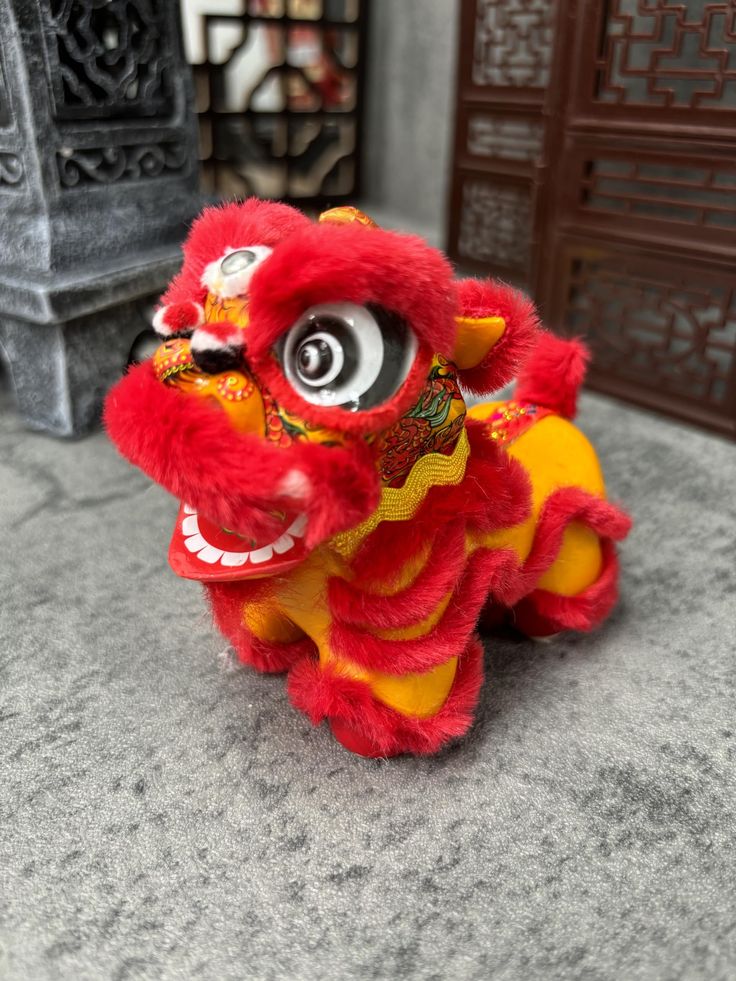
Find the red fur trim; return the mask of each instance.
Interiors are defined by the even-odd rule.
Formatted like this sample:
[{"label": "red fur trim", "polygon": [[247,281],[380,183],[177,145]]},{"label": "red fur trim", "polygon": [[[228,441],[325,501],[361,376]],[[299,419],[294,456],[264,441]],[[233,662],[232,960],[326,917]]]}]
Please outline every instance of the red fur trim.
[{"label": "red fur trim", "polygon": [[439,524],[429,527],[415,520],[402,522],[381,522],[369,537],[364,542],[351,561],[351,569],[355,579],[368,588],[373,584],[393,581],[402,566],[416,555],[426,544],[428,538],[433,537]]},{"label": "red fur trim", "polygon": [[[278,532],[280,527],[267,513],[277,508],[307,513],[308,521],[305,543],[309,549],[340,531],[355,526],[376,508],[381,490],[369,449],[360,441],[345,447],[332,447],[304,441],[283,449],[269,445],[262,437],[234,432],[225,413],[207,403],[159,383],[149,361],[133,368],[112,390],[105,403],[105,421],[110,437],[123,455],[176,497],[188,503],[216,523],[245,535]],[[289,493],[283,479],[292,471],[298,472],[308,490],[297,501]]]},{"label": "red fur trim", "polygon": [[491,531],[515,525],[525,520],[531,514],[531,481],[521,462],[511,457],[488,437],[485,423],[469,419],[466,425],[471,453],[464,489],[470,502],[475,501],[475,506],[464,511],[475,528],[481,531]]},{"label": "red fur trim", "polygon": [[426,563],[410,585],[389,595],[367,592],[360,581],[350,582],[335,576],[328,581],[329,608],[333,618],[347,624],[366,629],[389,629],[411,626],[429,616],[460,578],[466,561],[464,522],[456,521],[438,531]]},{"label": "red fur trim", "polygon": [[191,340],[192,350],[203,349],[213,349],[218,350],[225,347],[232,348],[245,346],[245,332],[236,325],[228,321],[222,321],[203,324],[193,334]]},{"label": "red fur trim", "polygon": [[199,280],[199,276],[194,274],[185,261],[181,271],[174,276],[160,300],[162,306],[176,305],[180,303],[194,302],[202,306],[206,299],[208,291]]},{"label": "red fur trim", "polygon": [[575,418],[578,392],[583,382],[590,357],[588,349],[580,340],[559,338],[549,333],[544,332],[539,335],[537,345],[521,373],[516,386],[515,397],[518,401],[530,402],[547,408],[569,419]]},{"label": "red fur trim", "polygon": [[186,301],[171,304],[162,307],[155,313],[153,324],[155,331],[165,337],[191,330],[203,321],[203,310],[201,305],[194,300],[184,300]]},{"label": "red fur trim", "polygon": [[486,599],[490,577],[498,560],[496,551],[479,550],[470,558],[445,611],[439,623],[426,634],[410,640],[389,640],[338,621],[333,623],[330,632],[330,646],[337,654],[366,668],[397,675],[415,672],[424,672],[442,663],[462,650],[476,625],[480,611]]},{"label": "red fur trim", "polygon": [[354,557],[352,567],[356,580],[368,586],[373,582],[382,582],[396,573],[436,532],[437,528],[462,517],[472,529],[487,532],[521,523],[531,512],[531,484],[524,468],[487,438],[483,424],[470,419],[466,425],[470,446],[470,453],[465,477],[461,484],[453,486],[435,486],[431,488],[415,517],[409,522],[382,522],[366,540]]},{"label": "red fur trim", "polygon": [[454,323],[455,293],[451,267],[441,254],[416,237],[354,225],[309,225],[294,233],[255,271],[251,284],[251,319],[249,345],[256,360],[263,358],[282,334],[295,323],[304,311],[317,304],[347,301],[357,304],[376,303],[401,315],[431,350],[450,356],[456,328]]},{"label": "red fur trim", "polygon": [[509,382],[532,349],[538,326],[538,316],[533,303],[529,298],[506,284],[497,281],[466,279],[458,282],[458,315],[477,319],[494,316],[502,316],[506,324],[505,332],[478,366],[457,372],[462,386],[470,391],[481,394],[496,390]]},{"label": "red fur trim", "polygon": [[287,205],[250,198],[244,202],[237,202],[206,208],[194,222],[183,248],[185,259],[181,272],[175,277],[162,298],[164,305],[194,298],[201,303],[207,292],[200,282],[205,266],[222,256],[228,249],[259,245],[274,247],[300,229],[310,225],[309,219],[299,211]]},{"label": "red fur trim", "polygon": [[234,647],[240,661],[262,672],[279,673],[286,671],[303,658],[314,654],[316,650],[314,642],[309,637],[289,643],[268,642],[259,638],[248,629],[244,621],[244,605],[267,593],[272,587],[270,583],[224,583],[207,585],[206,592],[215,625]]},{"label": "red fur trim", "polygon": [[540,636],[565,630],[589,631],[602,622],[610,613],[618,598],[618,561],[613,543],[605,539],[602,543],[603,565],[598,579],[585,590],[573,597],[562,596],[542,589],[536,590],[522,600],[513,610],[514,622],[518,629],[532,636]]},{"label": "red fur trim", "polygon": [[470,449],[465,476],[460,484],[444,486],[438,485],[430,488],[412,523],[428,530],[463,516],[470,528],[487,531],[508,527],[525,519],[531,511],[531,486],[528,475],[521,464],[509,456],[487,437],[482,423],[469,419],[466,426]]},{"label": "red fur trim", "polygon": [[323,668],[315,661],[304,659],[293,667],[288,676],[288,693],[293,705],[306,714],[315,726],[325,719],[337,722],[335,734],[342,734],[344,742],[348,743],[347,733],[352,732],[356,737],[351,745],[362,744],[362,756],[392,756],[400,753],[433,754],[449,741],[463,735],[471,725],[483,674],[483,648],[477,638],[471,638],[463,654],[459,657],[456,678],[448,698],[438,713],[428,718],[417,718],[400,714],[374,698],[367,684],[345,677],[332,667]]},{"label": "red fur trim", "polygon": [[[531,550],[523,566],[519,569],[516,554],[507,550],[505,563],[499,563],[499,569],[504,575],[496,575],[491,585],[492,597],[508,606],[513,606],[533,589],[541,576],[553,563],[559,553],[565,529],[574,520],[589,528],[604,540],[619,541],[626,537],[631,526],[631,520],[623,511],[611,503],[596,497],[579,488],[569,487],[559,489],[548,498],[540,514]],[[513,575],[512,568],[515,564],[518,573]]]}]

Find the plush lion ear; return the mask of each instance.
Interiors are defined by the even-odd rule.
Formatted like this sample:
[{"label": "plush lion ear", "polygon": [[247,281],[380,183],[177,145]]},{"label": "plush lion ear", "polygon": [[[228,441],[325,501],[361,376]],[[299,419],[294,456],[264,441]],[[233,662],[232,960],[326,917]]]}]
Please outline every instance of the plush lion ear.
[{"label": "plush lion ear", "polygon": [[460,382],[465,388],[479,394],[491,392],[507,384],[522,365],[533,345],[538,324],[538,318],[532,300],[505,284],[489,280],[464,279],[457,283],[458,308],[455,317],[457,330],[452,361],[457,365]]}]

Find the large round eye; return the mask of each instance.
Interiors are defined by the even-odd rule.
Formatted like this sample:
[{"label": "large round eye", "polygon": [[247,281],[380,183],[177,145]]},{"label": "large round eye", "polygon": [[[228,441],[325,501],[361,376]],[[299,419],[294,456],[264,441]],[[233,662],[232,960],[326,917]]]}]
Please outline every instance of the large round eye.
[{"label": "large round eye", "polygon": [[231,253],[224,258],[220,263],[220,271],[225,276],[241,272],[251,267],[257,260],[257,254],[251,249],[242,249]]},{"label": "large round eye", "polygon": [[406,378],[416,352],[416,339],[401,317],[380,307],[369,305],[363,307],[348,303],[318,305],[307,310],[282,340],[277,351],[287,379],[295,390],[309,403],[325,406],[340,406],[353,411],[368,409],[381,404],[395,393]]},{"label": "large round eye", "polygon": [[206,267],[201,277],[203,285],[212,293],[223,298],[230,298],[245,295],[252,276],[256,269],[273,251],[269,248],[260,244],[237,249],[232,249]]}]

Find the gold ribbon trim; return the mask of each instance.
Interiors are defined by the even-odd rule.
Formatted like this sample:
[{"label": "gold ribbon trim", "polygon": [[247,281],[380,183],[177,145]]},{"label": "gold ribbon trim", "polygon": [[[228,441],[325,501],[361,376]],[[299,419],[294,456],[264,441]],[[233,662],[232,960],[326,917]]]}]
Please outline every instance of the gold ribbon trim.
[{"label": "gold ribbon trim", "polygon": [[383,521],[405,521],[414,517],[431,487],[441,485],[457,485],[463,480],[470,451],[467,430],[463,428],[451,455],[431,453],[420,458],[411,470],[404,485],[400,488],[384,487],[378,507],[370,516],[357,526],[333,537],[331,544],[345,557],[350,556],[367,536]]}]

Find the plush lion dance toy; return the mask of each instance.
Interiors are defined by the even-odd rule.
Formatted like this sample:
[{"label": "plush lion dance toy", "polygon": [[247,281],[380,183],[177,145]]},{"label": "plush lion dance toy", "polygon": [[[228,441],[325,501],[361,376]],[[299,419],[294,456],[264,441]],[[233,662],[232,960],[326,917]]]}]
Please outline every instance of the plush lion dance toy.
[{"label": "plush lion dance toy", "polygon": [[[314,222],[286,205],[252,200],[204,211],[184,244],[184,266],[165,294],[154,324],[164,340],[152,359],[133,367],[107,398],[106,425],[120,452],[182,502],[169,554],[175,573],[204,583],[215,622],[244,662],[263,672],[288,672],[289,698],[316,724],[327,718],[336,738],[349,750],[372,757],[434,752],[469,728],[482,679],[483,651],[475,630],[480,615],[506,617],[531,637],[592,628],[607,615],[616,599],[617,561],[613,543],[626,535],[630,521],[605,498],[604,480],[591,444],[571,423],[587,355],[580,342],[560,340],[539,330],[532,302],[504,284],[455,279],[446,258],[417,238],[380,229],[356,209],[337,207]],[[462,392],[489,393],[506,384],[522,368],[513,401],[483,403],[467,411]]]}]

